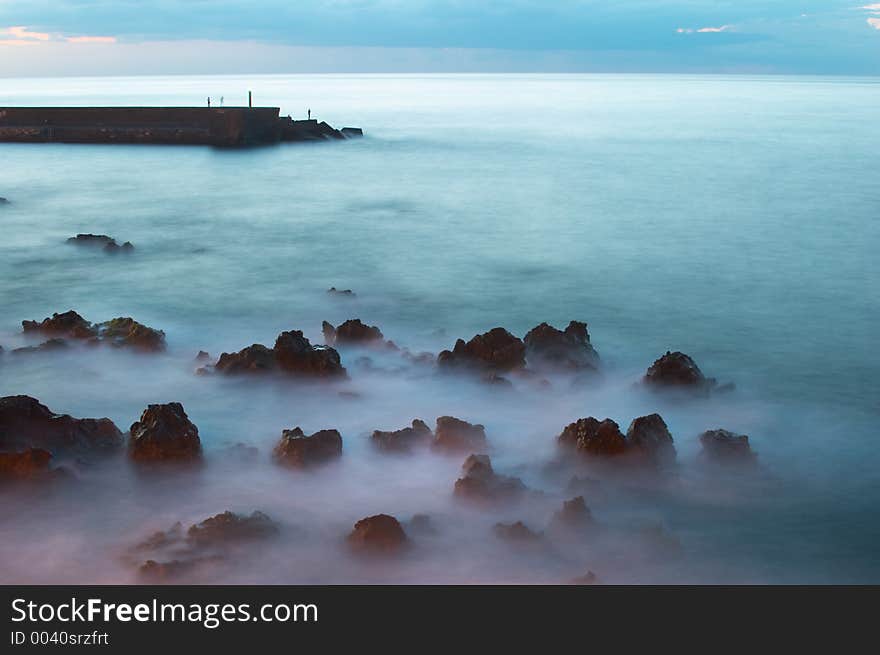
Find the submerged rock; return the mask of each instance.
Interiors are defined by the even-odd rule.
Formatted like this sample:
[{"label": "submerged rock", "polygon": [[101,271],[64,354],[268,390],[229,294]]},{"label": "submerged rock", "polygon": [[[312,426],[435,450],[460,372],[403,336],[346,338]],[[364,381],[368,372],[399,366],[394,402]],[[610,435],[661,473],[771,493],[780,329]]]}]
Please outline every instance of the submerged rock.
[{"label": "submerged rock", "polygon": [[526,348],[526,357],[529,367],[537,369],[557,369],[573,371],[598,368],[599,356],[591,344],[586,322],[571,321],[563,332],[546,323],[542,323],[527,333],[523,340]]},{"label": "submerged rock", "polygon": [[56,313],[40,322],[26,320],[21,322],[25,333],[37,332],[51,336],[79,339],[91,339],[98,336],[98,329],[73,310],[62,313]]},{"label": "submerged rock", "polygon": [[493,371],[504,372],[523,368],[525,364],[525,346],[522,340],[500,327],[496,327],[486,333],[477,335],[467,342],[459,338],[452,351],[446,350],[441,352],[437,359],[438,365],[448,368],[466,368],[487,369]]},{"label": "submerged rock", "polygon": [[57,337],[48,340],[36,346],[30,346],[17,348],[12,350],[11,353],[15,355],[26,354],[30,354],[56,351],[65,349],[69,347],[68,342],[62,338]]},{"label": "submerged rock", "polygon": [[751,448],[748,436],[734,433],[723,429],[717,429],[704,432],[699,438],[702,448],[702,456],[708,461],[715,464],[730,465],[754,465],[758,458]]},{"label": "submerged rock", "polygon": [[10,204],[10,202],[7,198],[3,197],[0,197],[0,205],[5,205]]},{"label": "submerged rock", "polygon": [[587,571],[587,573],[572,579],[568,584],[577,585],[593,585],[599,583],[598,576],[592,571]]},{"label": "submerged rock", "polygon": [[532,543],[540,541],[541,535],[533,531],[521,521],[509,524],[501,523],[497,523],[493,528],[493,533],[500,539],[511,542]]},{"label": "submerged rock", "polygon": [[21,395],[0,398],[0,450],[17,450],[23,448],[40,448],[55,453],[76,455],[111,451],[122,445],[122,434],[110,419],[77,419],[70,416],[56,414],[32,397]]},{"label": "submerged rock", "polygon": [[350,289],[338,289],[335,287],[331,287],[327,290],[327,294],[337,296],[351,298],[355,297],[357,295]]},{"label": "submerged rock", "polygon": [[216,515],[190,527],[187,533],[187,539],[192,543],[198,546],[215,546],[237,541],[245,541],[264,538],[277,535],[279,531],[277,524],[264,513],[255,510],[250,516],[236,514],[231,511],[227,511]]},{"label": "submerged rock", "polygon": [[273,450],[273,456],[276,462],[285,466],[297,468],[303,468],[323,463],[341,456],[343,444],[340,433],[334,429],[319,431],[307,437],[300,427],[296,427],[291,430],[284,430],[280,440]]},{"label": "submerged rock", "polygon": [[399,522],[395,517],[385,514],[379,514],[359,520],[355,525],[347,540],[350,546],[357,551],[361,552],[379,554],[389,554],[401,551],[408,544],[408,537]]},{"label": "submerged rock", "polygon": [[627,445],[630,451],[641,455],[651,462],[658,465],[668,464],[675,459],[676,454],[672,436],[665,422],[659,414],[656,413],[634,419],[629,426],[626,436]]},{"label": "submerged rock", "polygon": [[714,379],[706,378],[693,359],[684,353],[667,351],[665,355],[656,360],[647,370],[644,381],[648,385],[660,388],[665,387],[705,390],[717,384]]},{"label": "submerged rock", "polygon": [[591,511],[587,505],[583,496],[578,496],[564,502],[561,510],[555,513],[550,523],[549,532],[556,537],[565,538],[576,536],[582,536],[594,530],[596,526]]},{"label": "submerged rock", "polygon": [[485,502],[493,502],[511,500],[521,496],[526,489],[522,481],[518,478],[499,475],[494,472],[490,459],[487,455],[472,454],[465,461],[462,467],[462,477],[456,480],[454,487],[454,495],[464,499]]},{"label": "submerged rock", "polygon": [[372,443],[381,450],[392,452],[409,452],[415,447],[429,444],[433,437],[433,433],[426,423],[419,419],[413,419],[412,426],[395,431],[374,431],[371,436]]},{"label": "submerged rock", "polygon": [[290,375],[327,378],[347,376],[337,351],[327,346],[312,346],[308,339],[304,337],[301,331],[289,331],[281,333],[277,338],[273,349],[260,344],[254,344],[236,353],[223,353],[215,365],[214,369],[225,374],[279,372]]},{"label": "submerged rock", "polygon": [[120,246],[115,239],[107,235],[86,233],[82,233],[67,239],[67,242],[76,245],[94,247],[100,247],[106,252],[111,253],[130,252],[134,250],[134,246],[130,242],[126,241]]},{"label": "submerged rock", "polygon": [[128,347],[144,351],[155,352],[164,350],[166,346],[164,332],[146,326],[129,317],[120,317],[97,325],[98,333],[101,340],[107,342],[116,347]]},{"label": "submerged rock", "polygon": [[479,424],[472,424],[466,421],[450,416],[443,416],[436,419],[435,435],[433,446],[440,450],[456,452],[484,452],[487,448],[487,443],[484,426]]},{"label": "submerged rock", "polygon": [[129,436],[129,454],[132,459],[143,462],[154,461],[184,461],[198,459],[201,454],[201,444],[197,427],[190,421],[182,405],[176,402],[149,405],[144,411],[139,421],[132,424]]},{"label": "submerged rock", "polygon": [[322,324],[322,331],[327,345],[372,345],[383,343],[384,337],[380,329],[375,326],[368,326],[359,319],[350,319],[336,327],[325,320]]}]

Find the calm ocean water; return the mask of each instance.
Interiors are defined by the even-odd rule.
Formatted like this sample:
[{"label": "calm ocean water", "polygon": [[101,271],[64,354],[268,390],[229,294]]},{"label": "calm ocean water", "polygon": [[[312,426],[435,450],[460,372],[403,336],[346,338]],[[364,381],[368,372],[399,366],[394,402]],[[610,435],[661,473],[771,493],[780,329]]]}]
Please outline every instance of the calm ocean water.
[{"label": "calm ocean water", "polygon": [[[875,344],[880,313],[880,123],[880,80],[794,77],[375,75],[0,80],[0,105],[202,105],[207,96],[242,105],[251,89],[256,103],[281,107],[282,113],[364,128],[364,140],[235,151],[181,147],[0,144],[0,194],[12,202],[0,208],[0,345],[24,345],[19,322],[72,308],[95,322],[124,314],[166,331],[169,353],[151,358],[102,351],[2,359],[0,395],[25,393],[74,416],[109,416],[124,430],[148,403],[181,400],[217,461],[197,478],[149,488],[120,462],[85,473],[82,495],[51,503],[24,519],[10,507],[0,510],[0,581],[127,581],[133,573],[119,560],[127,542],[179,520],[191,522],[227,509],[265,511],[285,524],[305,529],[302,541],[221,576],[224,581],[561,581],[591,568],[608,582],[880,582],[879,355]],[[498,558],[487,532],[493,521],[520,518],[540,529],[547,506],[489,516],[459,510],[448,498],[461,461],[430,457],[388,461],[366,445],[367,434],[448,413],[486,424],[497,468],[515,473],[554,499],[565,493],[541,472],[561,428],[580,416],[612,417],[625,428],[633,417],[657,410],[675,437],[683,473],[674,487],[648,493],[625,486],[587,504],[619,533],[657,523],[681,542],[683,554],[658,559],[641,552],[579,552],[574,565]],[[602,383],[588,388],[518,389],[505,394],[411,370],[392,360],[370,368],[343,352],[357,400],[313,388],[235,382],[194,376],[192,358],[201,349],[218,355],[296,328],[320,343],[320,324],[358,316],[401,345],[434,352],[500,324],[520,336],[540,322],[586,321],[606,369]],[[329,546],[360,517],[382,511],[406,517],[422,511],[449,521],[427,556],[381,572],[363,570]],[[282,428],[340,428],[347,453],[338,467],[303,478],[261,462],[247,466],[222,459],[222,446],[239,441],[258,446],[265,457]],[[686,351],[712,376],[737,384],[733,394],[684,404],[651,397],[632,387],[648,365],[667,349]],[[760,481],[705,481],[696,462],[699,432],[717,426],[749,434],[766,474]],[[137,246],[128,258],[79,251],[63,242],[77,232],[106,233]],[[358,298],[345,304],[323,293],[330,286],[355,289]],[[45,570],[23,568],[24,552],[46,556]]]}]

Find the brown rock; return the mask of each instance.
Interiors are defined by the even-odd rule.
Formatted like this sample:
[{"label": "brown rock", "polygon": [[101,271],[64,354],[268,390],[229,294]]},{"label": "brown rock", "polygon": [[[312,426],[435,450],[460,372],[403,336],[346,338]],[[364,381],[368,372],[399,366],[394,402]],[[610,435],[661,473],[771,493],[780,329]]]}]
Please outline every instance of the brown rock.
[{"label": "brown rock", "polygon": [[321,326],[327,345],[370,345],[383,343],[384,337],[381,331],[378,327],[365,325],[360,319],[350,319],[335,327],[325,320]]},{"label": "brown rock", "polygon": [[384,514],[379,514],[362,519],[356,523],[353,530],[347,538],[349,545],[357,551],[378,554],[388,554],[401,551],[408,544],[408,538],[401,525],[395,517]]},{"label": "brown rock", "polygon": [[236,514],[231,511],[227,511],[216,515],[190,527],[187,533],[187,540],[198,547],[222,545],[232,542],[247,541],[275,536],[279,533],[278,526],[264,513],[256,511],[249,516]]},{"label": "brown rock", "polygon": [[439,354],[437,361],[441,367],[452,368],[468,368],[485,369],[501,372],[524,368],[525,364],[525,346],[522,340],[516,337],[501,327],[497,327],[485,333],[474,336],[470,341],[464,342],[461,338],[457,341],[452,351],[446,350]]},{"label": "brown rock", "polygon": [[700,389],[704,389],[715,384],[714,380],[706,378],[700,369],[691,357],[681,352],[673,352],[667,351],[665,355],[656,360],[648,369],[644,378],[646,384],[657,387],[682,387]]},{"label": "brown rock", "polygon": [[542,323],[527,333],[523,341],[526,348],[526,356],[529,366],[536,369],[554,369],[569,370],[598,369],[599,356],[591,345],[586,323],[571,321],[563,332],[546,323]]},{"label": "brown rock", "polygon": [[41,448],[57,454],[75,453],[79,455],[91,453],[112,451],[122,444],[122,434],[110,419],[77,419],[67,415],[56,414],[32,397],[20,395],[0,398],[0,450],[15,450],[25,448]]},{"label": "brown rock", "polygon": [[606,419],[601,422],[591,416],[569,424],[557,438],[559,444],[568,447],[572,447],[577,451],[588,455],[611,456],[623,455],[627,449],[627,444],[624,436],[620,431],[618,424],[610,419]]},{"label": "brown rock", "polygon": [[419,419],[412,420],[412,426],[395,431],[373,431],[371,438],[372,442],[379,450],[394,452],[409,452],[415,447],[429,444],[433,437],[433,433],[427,425]]},{"label": "brown rock", "polygon": [[129,456],[136,461],[182,461],[198,459],[201,454],[201,445],[197,428],[189,419],[182,405],[176,402],[149,405],[144,411],[139,421],[132,424],[129,436]]},{"label": "brown rock", "polygon": [[274,351],[261,344],[255,344],[235,353],[222,353],[215,366],[215,370],[228,374],[253,373],[273,371],[277,369]]},{"label": "brown rock", "polygon": [[484,502],[494,502],[512,500],[522,495],[526,488],[522,481],[518,478],[499,475],[494,472],[489,456],[484,455],[472,454],[465,461],[462,468],[462,477],[455,481],[454,493],[457,497],[469,500]]},{"label": "brown rock", "polygon": [[118,347],[127,347],[148,352],[156,352],[164,350],[166,346],[164,332],[146,326],[129,317],[120,317],[97,325],[100,339]]},{"label": "brown rock", "polygon": [[274,350],[276,359],[281,370],[286,373],[306,375],[320,377],[344,377],[347,371],[342,367],[339,353],[332,348],[325,346],[312,346],[300,331],[288,331],[280,334],[276,340]]},{"label": "brown rock", "polygon": [[90,339],[96,337],[98,332],[97,328],[87,321],[75,311],[71,310],[63,313],[55,313],[41,322],[33,321],[22,321],[24,333],[37,332],[51,336],[64,337],[78,339]]},{"label": "brown rock", "polygon": [[658,465],[668,464],[674,460],[676,455],[672,437],[665,422],[659,414],[656,413],[634,419],[630,425],[626,437],[627,445],[630,451],[643,457],[651,463]]},{"label": "brown rock", "polygon": [[50,475],[50,463],[52,456],[47,450],[36,448],[30,448],[19,452],[0,452],[0,482],[7,481],[18,481],[44,477]]},{"label": "brown rock", "polygon": [[741,435],[722,429],[705,431],[699,438],[702,446],[702,456],[708,461],[715,464],[730,465],[754,465],[757,461],[755,453],[751,450],[748,435]]},{"label": "brown rock", "polygon": [[541,535],[533,531],[520,521],[508,524],[502,523],[497,523],[493,528],[493,532],[495,536],[506,541],[533,543],[541,540]]},{"label": "brown rock", "polygon": [[277,463],[296,468],[303,468],[323,463],[341,456],[342,452],[342,439],[340,433],[334,429],[319,431],[307,437],[300,428],[296,427],[291,430],[284,430],[280,440],[272,453]]},{"label": "brown rock", "polygon": [[472,424],[448,415],[437,418],[433,446],[437,449],[454,452],[484,452],[487,448],[487,443],[484,426],[479,424]]}]

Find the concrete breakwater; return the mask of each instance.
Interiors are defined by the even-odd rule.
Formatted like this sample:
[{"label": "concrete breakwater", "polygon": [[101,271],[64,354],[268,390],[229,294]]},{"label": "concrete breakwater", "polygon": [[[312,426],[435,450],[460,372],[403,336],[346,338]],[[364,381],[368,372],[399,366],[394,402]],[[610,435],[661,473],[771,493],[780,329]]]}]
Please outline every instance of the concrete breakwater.
[{"label": "concrete breakwater", "polygon": [[335,129],[326,123],[315,120],[296,120],[279,116],[280,110],[276,107],[0,107],[0,142],[35,143],[62,143],[208,145],[222,147],[241,147],[271,144],[288,141],[309,141],[347,138],[363,134],[359,128]]}]

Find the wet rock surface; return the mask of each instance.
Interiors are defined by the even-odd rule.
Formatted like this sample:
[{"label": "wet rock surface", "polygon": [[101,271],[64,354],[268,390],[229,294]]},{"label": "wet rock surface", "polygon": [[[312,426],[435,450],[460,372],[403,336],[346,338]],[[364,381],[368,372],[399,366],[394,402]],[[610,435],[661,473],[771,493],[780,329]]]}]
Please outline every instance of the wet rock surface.
[{"label": "wet rock surface", "polygon": [[752,451],[748,435],[737,434],[723,429],[705,431],[699,438],[702,448],[702,457],[710,463],[724,465],[742,465],[751,466],[757,462],[757,455]]},{"label": "wet rock surface", "polygon": [[600,358],[591,344],[586,322],[571,321],[565,330],[559,330],[546,323],[542,323],[527,333],[523,340],[526,350],[526,357],[529,367],[537,370],[554,369],[569,371],[575,371],[587,369],[594,370],[598,368]]},{"label": "wet rock surface", "polygon": [[655,388],[682,388],[694,390],[707,390],[715,385],[715,379],[706,378],[694,360],[686,354],[678,351],[674,352],[668,351],[648,368],[644,378],[646,384]]},{"label": "wet rock surface", "polygon": [[456,480],[454,487],[454,495],[463,499],[482,502],[491,502],[508,501],[521,497],[526,490],[524,483],[518,478],[499,475],[493,469],[490,458],[486,455],[472,454],[465,461],[462,467],[462,477]]},{"label": "wet rock surface", "polygon": [[319,431],[307,436],[298,426],[290,430],[284,430],[281,438],[273,451],[273,456],[276,462],[287,467],[298,468],[306,468],[325,463],[342,456],[343,443],[340,433],[334,429]]},{"label": "wet rock surface", "polygon": [[359,319],[350,319],[335,327],[325,320],[322,325],[322,331],[327,345],[376,345],[384,343],[384,337],[379,327],[366,325]]},{"label": "wet rock surface", "polygon": [[120,317],[97,325],[98,337],[104,342],[116,347],[128,347],[138,350],[150,352],[156,352],[164,350],[166,346],[164,332],[146,326],[129,317]]},{"label": "wet rock surface", "polygon": [[213,370],[226,374],[278,372],[286,375],[325,378],[345,378],[347,374],[337,350],[327,346],[313,346],[301,331],[289,331],[279,334],[272,349],[260,344],[254,344],[236,353],[222,353]]},{"label": "wet rock surface", "polygon": [[408,545],[408,538],[400,523],[395,517],[385,514],[379,514],[359,520],[347,538],[347,542],[351,548],[358,552],[370,554],[393,554],[401,551]]},{"label": "wet rock surface", "polygon": [[61,313],[56,313],[40,322],[26,320],[22,322],[24,333],[39,333],[50,336],[63,337],[74,339],[89,339],[97,337],[98,329],[73,310]]},{"label": "wet rock surface", "polygon": [[411,426],[395,431],[383,431],[377,430],[372,433],[371,440],[374,446],[383,451],[392,452],[411,452],[414,448],[429,444],[433,438],[433,433],[426,423],[419,419],[414,419]]},{"label": "wet rock surface", "polygon": [[658,468],[670,465],[675,459],[675,450],[672,436],[660,414],[652,414],[634,419],[625,435],[621,432],[618,423],[608,418],[601,421],[593,417],[582,418],[566,426],[557,439],[560,446],[597,459],[613,459],[631,464],[645,464]]},{"label": "wet rock surface", "polygon": [[627,446],[630,451],[642,456],[648,461],[657,465],[665,465],[674,461],[676,454],[672,436],[665,422],[659,414],[653,414],[636,418],[631,422],[626,435]]},{"label": "wet rock surface", "polygon": [[569,424],[557,438],[560,445],[573,448],[581,453],[606,457],[623,455],[627,449],[627,444],[625,438],[616,422],[607,418],[601,421],[593,417],[581,418],[573,423]]},{"label": "wet rock surface", "polygon": [[30,448],[17,452],[0,452],[0,483],[54,479],[56,473],[61,473],[60,469],[51,470],[50,465],[53,456],[49,451],[38,448]]},{"label": "wet rock surface", "polygon": [[22,395],[0,397],[0,450],[10,451],[25,448],[44,449],[54,454],[70,454],[83,455],[111,452],[122,445],[122,434],[110,419],[78,419],[69,415],[57,414],[34,398]]},{"label": "wet rock surface", "polygon": [[132,424],[129,433],[129,455],[133,460],[143,462],[166,462],[173,461],[182,462],[196,460],[201,456],[201,443],[197,427],[189,419],[182,405],[176,402],[149,405],[144,411],[139,421]]},{"label": "wet rock surface", "polygon": [[526,348],[524,342],[503,328],[497,327],[489,331],[475,336],[468,342],[458,339],[452,350],[444,350],[438,355],[437,364],[447,369],[459,368],[470,369],[480,369],[500,372],[504,372],[523,368],[525,364],[525,356]]},{"label": "wet rock surface", "polygon": [[437,417],[434,436],[433,447],[438,450],[450,452],[484,452],[488,447],[484,426],[479,424],[472,424],[466,421],[450,416]]}]

